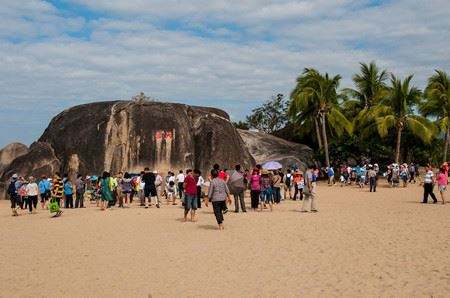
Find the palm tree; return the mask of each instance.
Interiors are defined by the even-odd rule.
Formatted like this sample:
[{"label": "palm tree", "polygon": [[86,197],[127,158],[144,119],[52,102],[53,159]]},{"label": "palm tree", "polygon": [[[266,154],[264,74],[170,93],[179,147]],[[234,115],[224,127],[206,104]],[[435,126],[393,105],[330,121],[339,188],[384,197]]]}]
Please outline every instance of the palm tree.
[{"label": "palm tree", "polygon": [[372,124],[367,126],[365,130],[369,131],[375,127],[381,137],[386,137],[390,129],[394,128],[396,132],[395,162],[398,163],[400,158],[402,132],[407,129],[425,142],[430,142],[434,132],[433,127],[427,119],[414,113],[414,107],[421,101],[421,91],[415,87],[411,86],[412,74],[403,81],[391,74],[391,85],[389,88],[389,96],[381,100],[379,105],[372,107],[367,114],[368,121],[372,120]]},{"label": "palm tree", "polygon": [[424,101],[420,107],[420,112],[425,116],[432,116],[437,118],[436,123],[441,132],[445,132],[444,149],[443,158],[444,162],[447,161],[447,156],[450,132],[450,79],[447,74],[447,73],[441,70],[435,70],[436,73],[429,78],[427,86],[424,93],[426,101]]},{"label": "palm tree", "polygon": [[289,110],[291,116],[298,122],[309,121],[314,123],[317,138],[320,146],[322,141],[325,155],[326,165],[330,166],[328,143],[327,126],[334,131],[337,135],[341,135],[345,132],[352,133],[352,123],[340,112],[339,103],[340,95],[337,91],[341,78],[338,74],[331,78],[327,72],[324,76],[316,70],[306,68],[297,80],[297,84],[291,95],[291,102]]},{"label": "palm tree", "polygon": [[360,73],[353,76],[352,79],[355,85],[355,89],[348,88],[343,90],[350,94],[354,98],[358,101],[362,109],[367,109],[378,103],[382,98],[386,96],[387,88],[386,81],[388,78],[388,72],[385,70],[380,70],[373,60],[370,64],[360,63]]}]

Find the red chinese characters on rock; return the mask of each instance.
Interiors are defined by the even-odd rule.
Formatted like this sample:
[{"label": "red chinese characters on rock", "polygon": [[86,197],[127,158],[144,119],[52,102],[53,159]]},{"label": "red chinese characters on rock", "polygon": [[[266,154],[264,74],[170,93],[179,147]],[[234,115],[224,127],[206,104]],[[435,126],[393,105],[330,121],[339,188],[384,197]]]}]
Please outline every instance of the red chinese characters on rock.
[{"label": "red chinese characters on rock", "polygon": [[169,141],[171,141],[173,138],[173,133],[174,132],[170,131],[159,130],[155,132],[155,140],[159,141],[163,139]]}]

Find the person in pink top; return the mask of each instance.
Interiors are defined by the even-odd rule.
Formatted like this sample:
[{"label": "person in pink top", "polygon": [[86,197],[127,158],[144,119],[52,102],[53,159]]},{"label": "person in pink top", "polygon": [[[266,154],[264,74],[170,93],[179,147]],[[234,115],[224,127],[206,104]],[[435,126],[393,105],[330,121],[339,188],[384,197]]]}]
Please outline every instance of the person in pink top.
[{"label": "person in pink top", "polygon": [[446,189],[448,182],[448,171],[447,167],[443,166],[442,166],[438,175],[437,174],[437,178],[438,188],[441,196],[442,202],[442,204],[445,204],[445,199],[444,195],[446,191]]},{"label": "person in pink top", "polygon": [[250,184],[251,192],[251,207],[253,211],[256,211],[258,207],[259,203],[259,199],[261,190],[261,178],[257,169],[254,169],[251,176],[249,180]]}]

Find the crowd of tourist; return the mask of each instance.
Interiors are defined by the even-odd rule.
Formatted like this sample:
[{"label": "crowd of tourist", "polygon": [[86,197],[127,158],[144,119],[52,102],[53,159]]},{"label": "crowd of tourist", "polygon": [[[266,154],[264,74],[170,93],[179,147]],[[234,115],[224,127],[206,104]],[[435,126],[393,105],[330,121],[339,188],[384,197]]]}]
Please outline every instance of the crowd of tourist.
[{"label": "crowd of tourist", "polygon": [[50,178],[44,175],[38,181],[33,177],[24,178],[14,174],[11,178],[7,191],[10,198],[13,217],[19,215],[19,210],[27,210],[31,214],[36,213],[39,200],[42,209],[48,209],[58,218],[62,213],[62,208],[85,208],[85,200],[90,201],[102,210],[113,208],[129,208],[134,201],[144,208],[152,207],[161,208],[163,200],[166,204],[179,205],[179,200],[184,208],[184,221],[197,221],[196,209],[202,208],[202,203],[208,207],[211,202],[220,229],[223,229],[223,214],[228,213],[228,207],[234,200],[234,212],[247,212],[245,201],[245,192],[250,189],[251,203],[251,210],[256,211],[273,210],[274,206],[281,203],[284,199],[303,200],[301,211],[306,212],[317,212],[315,193],[319,170],[311,165],[304,174],[301,170],[287,170],[286,174],[279,170],[267,170],[258,165],[251,171],[242,169],[238,164],[230,171],[215,164],[207,177],[203,177],[201,171],[197,169],[180,170],[177,175],[170,170],[164,178],[159,172],[145,168],[140,174],[124,173],[120,172],[113,175],[106,171],[100,176],[88,176],[78,175],[73,182],[67,174],[62,175],[57,172]]},{"label": "crowd of tourist", "polygon": [[[228,206],[234,201],[234,212],[247,212],[245,201],[246,190],[250,192],[250,206],[252,211],[273,211],[274,206],[287,199],[303,201],[301,212],[317,212],[316,192],[318,179],[321,173],[317,167],[310,165],[304,173],[299,169],[292,168],[284,172],[280,170],[266,170],[260,164],[250,171],[237,165],[230,171],[215,164],[206,178],[199,169],[179,170],[177,175],[170,170],[164,177],[157,171],[151,171],[148,167],[138,174],[120,172],[113,175],[106,171],[100,176],[87,176],[79,175],[72,181],[67,174],[54,173],[51,178],[44,175],[37,179],[33,177],[26,178],[13,174],[7,190],[10,198],[13,217],[19,215],[19,210],[27,210],[31,214],[36,213],[39,201],[42,209],[48,209],[58,218],[62,213],[62,208],[85,208],[85,200],[90,201],[102,210],[114,208],[129,208],[135,200],[143,208],[154,206],[161,208],[162,203],[177,205],[181,203],[184,208],[184,221],[197,221],[197,209],[202,208],[202,203],[206,206],[212,205],[219,229],[223,229],[223,214],[228,213]],[[427,203],[429,195],[436,204],[437,199],[434,193],[434,185],[437,183],[442,202],[444,205],[448,176],[448,164],[444,163],[439,169],[439,173],[435,175],[432,166],[427,166],[422,180],[419,175],[418,166],[412,163],[399,165],[395,163],[388,165],[385,172],[381,172],[377,163],[353,167],[345,165],[339,166],[338,173],[340,186],[355,185],[362,188],[368,185],[370,192],[376,192],[379,177],[384,177],[393,188],[401,184],[405,187],[410,183],[416,183],[416,178],[420,179],[424,189],[423,203]],[[328,179],[328,185],[335,185],[337,176],[333,167],[328,167],[322,170]]]}]

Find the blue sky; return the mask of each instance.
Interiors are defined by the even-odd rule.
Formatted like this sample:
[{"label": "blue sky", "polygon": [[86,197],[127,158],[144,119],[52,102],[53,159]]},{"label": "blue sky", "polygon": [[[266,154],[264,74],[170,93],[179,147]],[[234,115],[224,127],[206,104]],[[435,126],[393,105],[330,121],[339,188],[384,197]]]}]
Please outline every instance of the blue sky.
[{"label": "blue sky", "polygon": [[401,77],[413,73],[415,84],[423,88],[429,75],[438,67],[450,72],[450,44],[447,39],[450,34],[450,1],[444,0],[353,1],[349,0],[316,0],[312,1],[266,0],[229,1],[207,0],[188,1],[168,0],[68,0],[60,1],[16,0],[0,2],[0,14],[0,148],[14,140],[29,144],[39,137],[53,116],[72,105],[94,101],[130,98],[141,91],[160,100],[219,107],[225,109],[235,121],[244,118],[250,111],[272,95],[278,93],[288,94],[294,86],[296,77],[304,67],[315,67],[321,71],[343,75],[342,87],[352,87],[351,77],[358,69],[358,63],[374,61]]}]

